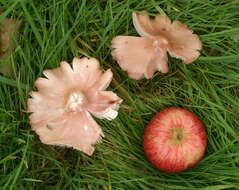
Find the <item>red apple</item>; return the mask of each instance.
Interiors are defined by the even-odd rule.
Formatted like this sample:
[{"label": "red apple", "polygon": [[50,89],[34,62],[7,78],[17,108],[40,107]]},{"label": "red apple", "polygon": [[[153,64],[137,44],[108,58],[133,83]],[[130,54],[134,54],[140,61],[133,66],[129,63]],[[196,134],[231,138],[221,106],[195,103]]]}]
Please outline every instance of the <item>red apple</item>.
[{"label": "red apple", "polygon": [[206,149],[207,142],[206,133],[204,128],[200,120],[192,113],[182,108],[176,107],[172,107],[161,111],[155,115],[146,128],[143,137],[143,147],[147,157],[152,164],[158,169],[166,172],[173,173],[179,172],[187,169],[195,165],[200,161],[204,154]]}]

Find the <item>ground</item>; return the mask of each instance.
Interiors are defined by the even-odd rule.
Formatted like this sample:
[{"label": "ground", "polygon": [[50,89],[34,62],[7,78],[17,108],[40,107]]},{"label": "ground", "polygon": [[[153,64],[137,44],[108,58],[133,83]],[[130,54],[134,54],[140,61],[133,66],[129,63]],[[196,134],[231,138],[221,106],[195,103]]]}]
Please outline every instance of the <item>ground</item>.
[{"label": "ground", "polygon": [[[191,1],[183,0],[173,1],[159,0],[146,0],[142,1],[132,0],[82,0],[43,0],[2,0],[0,4],[1,10],[8,12],[7,17],[23,18],[19,39],[15,52],[11,56],[11,62],[13,66],[13,76],[7,77],[0,75],[0,189],[5,190],[51,189],[58,190],[77,190],[82,189],[93,190],[104,189],[131,190],[145,189],[174,190],[178,189],[187,190],[204,190],[239,189],[239,129],[238,122],[239,108],[239,0],[215,0],[207,1],[197,0]],[[43,70],[57,67],[62,60],[71,62],[74,56],[87,56],[97,58],[101,64],[101,68],[105,70],[111,68],[114,74],[114,79],[109,88],[120,96],[124,101],[121,105],[117,119],[110,121],[96,119],[104,131],[105,137],[101,144],[96,145],[96,150],[92,158],[78,151],[69,148],[49,146],[41,143],[38,137],[30,128],[26,103],[30,91],[34,89],[34,81],[42,75]],[[113,37],[117,35],[127,35],[138,36],[133,26],[131,17],[132,11],[148,10],[154,16],[158,11],[163,11],[173,20],[177,19],[188,25],[200,38],[203,44],[200,59],[189,65],[185,65],[180,59],[169,58],[170,71],[166,74],[157,73],[152,79],[136,81],[129,79],[126,72],[122,71],[116,62],[112,59],[110,44]],[[146,125],[158,111],[171,106],[177,106],[185,108],[193,112],[203,121],[208,137],[208,146],[204,157],[198,165],[186,171],[176,174],[168,174],[157,170],[148,161],[142,148],[142,135]],[[5,16],[0,16],[1,21]]]}]

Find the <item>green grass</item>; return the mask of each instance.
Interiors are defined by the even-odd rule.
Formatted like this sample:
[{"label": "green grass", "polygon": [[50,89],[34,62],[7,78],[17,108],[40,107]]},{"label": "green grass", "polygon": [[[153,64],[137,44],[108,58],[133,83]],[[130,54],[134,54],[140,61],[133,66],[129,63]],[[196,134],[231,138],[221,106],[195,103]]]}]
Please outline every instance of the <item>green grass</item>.
[{"label": "green grass", "polygon": [[[0,22],[6,15],[24,19],[20,34],[20,40],[15,52],[11,57],[14,73],[13,77],[7,78],[0,75],[0,190],[26,190],[30,189],[59,190],[78,190],[82,189],[93,190],[97,189],[136,190],[141,189],[178,190],[204,190],[239,189],[239,80],[239,0],[195,0],[161,1],[151,0],[138,1],[134,0],[91,0],[87,1],[71,0],[2,0],[0,6],[8,13],[4,16],[0,16]],[[59,66],[60,61],[65,60],[71,62],[74,56],[86,56],[95,57],[100,60],[102,69],[111,68],[114,73],[114,80],[109,89],[114,91],[124,100],[119,111],[119,116],[114,121],[96,120],[102,127],[105,137],[102,143],[97,145],[94,155],[90,157],[76,150],[45,145],[40,142],[37,135],[30,130],[26,102],[35,80],[42,75],[43,70]],[[131,15],[132,11],[147,10],[156,14],[160,7],[172,19],[178,19],[186,24],[199,35],[203,45],[200,58],[195,62],[189,65],[184,65],[179,59],[169,58],[170,72],[163,75],[158,72],[153,79],[136,81],[129,79],[126,72],[122,71],[111,56],[110,42],[115,35],[137,35],[132,23]],[[169,174],[158,171],[148,162],[141,145],[142,135],[146,125],[156,112],[169,106],[178,106],[183,107],[195,113],[204,123],[208,137],[208,146],[205,156],[199,164],[189,170],[176,174]]]}]

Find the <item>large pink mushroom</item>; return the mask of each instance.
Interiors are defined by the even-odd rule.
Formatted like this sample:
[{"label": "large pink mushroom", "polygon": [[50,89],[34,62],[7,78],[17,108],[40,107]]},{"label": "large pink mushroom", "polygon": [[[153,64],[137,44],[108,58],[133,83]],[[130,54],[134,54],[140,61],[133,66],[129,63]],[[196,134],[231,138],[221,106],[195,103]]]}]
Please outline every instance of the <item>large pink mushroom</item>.
[{"label": "large pink mushroom", "polygon": [[93,145],[100,141],[104,135],[100,127],[91,116],[91,114],[98,118],[105,118],[109,120],[113,119],[117,117],[119,105],[123,100],[111,91],[104,91],[110,83],[113,75],[110,69],[103,73],[100,69],[99,62],[93,58],[81,58],[83,59],[75,58],[73,60],[72,67],[66,62],[61,62],[61,67],[50,70],[46,70],[42,73],[48,78],[38,78],[35,83],[35,87],[39,90],[30,92],[31,98],[28,99],[28,111],[32,113],[30,116],[30,124],[32,128],[39,136],[41,141],[46,144],[72,147],[89,155],[92,155],[94,151],[94,147]]},{"label": "large pink mushroom", "polygon": [[153,77],[153,76],[156,71],[160,71],[163,73],[168,73],[168,65],[167,50],[171,56],[182,59],[186,65],[194,61],[199,57],[202,46],[201,42],[199,38],[196,34],[193,34],[193,31],[187,28],[187,26],[179,21],[175,21],[171,23],[170,19],[165,15],[158,14],[155,19],[151,19],[144,10],[143,14],[137,13],[132,14],[134,26],[138,33],[142,37],[124,36],[116,36],[112,41],[112,47],[113,49],[112,54],[113,58],[117,60],[118,63],[122,69],[128,72],[129,77],[137,80],[143,77],[148,79]]}]

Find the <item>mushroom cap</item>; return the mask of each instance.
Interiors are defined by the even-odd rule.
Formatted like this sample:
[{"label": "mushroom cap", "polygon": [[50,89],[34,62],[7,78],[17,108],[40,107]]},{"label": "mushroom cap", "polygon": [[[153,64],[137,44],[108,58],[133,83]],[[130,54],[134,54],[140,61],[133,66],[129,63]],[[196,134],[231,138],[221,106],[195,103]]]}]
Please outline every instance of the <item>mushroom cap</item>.
[{"label": "mushroom cap", "polygon": [[157,14],[155,17],[155,19],[150,19],[147,12],[143,10],[142,14],[133,12],[132,15],[133,23],[136,30],[140,36],[145,37],[159,36],[163,36],[167,37],[167,34],[170,29],[171,22],[167,15],[163,15]]},{"label": "mushroom cap", "polygon": [[81,58],[83,59],[75,58],[73,60],[72,67],[66,62],[62,62],[60,67],[50,70],[45,70],[43,73],[47,78],[38,78],[35,83],[38,90],[30,92],[31,98],[28,99],[28,112],[31,112],[30,119],[30,124],[33,130],[40,136],[40,140],[45,144],[56,145],[71,147],[84,152],[89,155],[92,155],[94,151],[94,147],[93,145],[100,141],[103,133],[99,125],[95,122],[90,113],[99,118],[113,119],[117,117],[119,105],[123,100],[111,91],[104,91],[110,83],[113,75],[110,69],[103,73],[100,69],[99,63],[96,59]]},{"label": "mushroom cap", "polygon": [[165,48],[158,48],[164,46],[160,37],[150,38],[143,37],[121,36],[116,36],[112,41],[112,48],[114,48],[112,55],[114,59],[116,59],[122,69],[128,72],[129,77],[138,80],[142,78],[143,76],[148,79],[153,77],[154,74],[157,70],[167,74],[168,70],[168,66],[167,62],[168,60]]},{"label": "mushroom cap", "polygon": [[145,37],[150,37],[161,36],[167,39],[169,45],[167,49],[171,56],[183,59],[186,64],[188,64],[196,60],[200,55],[199,51],[202,47],[202,44],[199,38],[196,34],[193,34],[193,31],[187,28],[187,26],[179,21],[174,21],[172,24],[167,15],[163,15],[159,14],[156,15],[155,19],[151,19],[145,10],[142,14],[138,13],[132,13],[133,23],[135,28],[140,36]]}]

